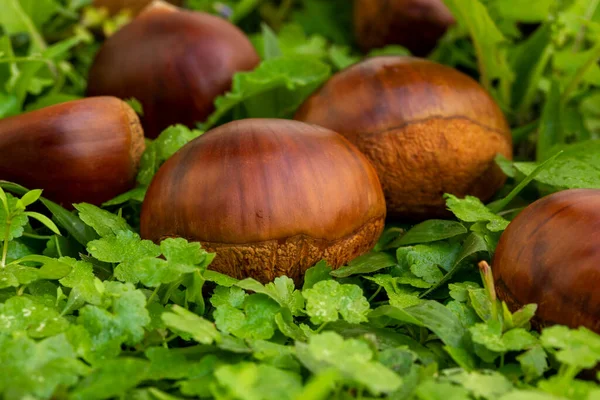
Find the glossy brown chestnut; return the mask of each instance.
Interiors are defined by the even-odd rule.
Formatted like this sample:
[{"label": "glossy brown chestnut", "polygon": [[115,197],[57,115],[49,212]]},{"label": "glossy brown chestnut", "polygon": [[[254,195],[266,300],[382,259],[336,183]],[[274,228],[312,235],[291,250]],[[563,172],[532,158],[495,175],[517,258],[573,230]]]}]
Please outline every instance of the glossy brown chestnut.
[{"label": "glossy brown chestnut", "polygon": [[[98,8],[106,8],[111,15],[123,10],[127,10],[131,12],[131,15],[136,15],[144,8],[150,4],[154,0],[94,0],[93,5]],[[179,6],[183,4],[183,0],[164,0],[170,3]]]},{"label": "glossy brown chestnut", "polygon": [[373,248],[382,231],[385,217],[385,204],[382,190],[375,171],[367,159],[349,142],[340,135],[327,129],[291,120],[263,119],[247,119],[226,124],[208,132],[186,145],[161,167],[149,187],[141,212],[141,236],[156,241],[169,237],[181,237],[201,242],[204,248],[218,253],[210,268],[238,278],[251,277],[266,282],[284,274],[298,281],[307,269],[324,258],[335,268]]},{"label": "glossy brown chestnut", "polygon": [[523,210],[509,225],[502,235],[495,253],[492,266],[497,294],[513,311],[526,304],[536,303],[538,307],[535,322],[539,327],[554,324],[563,324],[573,328],[584,326],[600,334],[600,234],[600,189],[578,189],[558,192],[540,199]]},{"label": "glossy brown chestnut", "polygon": [[205,119],[214,110],[213,101],[230,88],[233,76],[236,72],[250,70],[258,64],[259,57],[244,33],[226,20],[205,13],[186,11],[157,0],[148,7],[131,22],[108,39],[101,48],[90,70],[88,85],[88,95],[110,95],[125,99],[133,97],[141,102],[144,112],[142,123],[146,136],[154,138],[169,125],[180,123],[191,127]]},{"label": "glossy brown chestnut", "polygon": [[447,215],[443,193],[451,193],[459,196],[472,195],[487,201],[503,184],[506,177],[493,161],[497,153],[512,158],[512,142],[510,130],[500,108],[478,83],[466,75],[446,66],[422,59],[410,57],[379,57],[366,60],[336,74],[304,103],[297,112],[295,119],[324,126],[344,135],[360,149],[373,163],[379,175],[386,197],[388,215],[416,220]]},{"label": "glossy brown chestnut", "polygon": [[70,207],[72,203],[83,202],[100,204],[130,189],[134,185],[140,158],[145,146],[143,133],[138,117],[131,107],[119,99],[112,97],[97,97],[67,102],[0,120],[0,179],[15,182],[31,189],[43,189],[45,197]]},{"label": "glossy brown chestnut", "polygon": [[354,23],[356,40],[361,48],[366,51],[388,45],[395,44],[401,45],[410,50],[412,54],[419,56],[425,56],[435,47],[439,39],[455,21],[451,13],[441,0],[355,0],[354,7]]}]

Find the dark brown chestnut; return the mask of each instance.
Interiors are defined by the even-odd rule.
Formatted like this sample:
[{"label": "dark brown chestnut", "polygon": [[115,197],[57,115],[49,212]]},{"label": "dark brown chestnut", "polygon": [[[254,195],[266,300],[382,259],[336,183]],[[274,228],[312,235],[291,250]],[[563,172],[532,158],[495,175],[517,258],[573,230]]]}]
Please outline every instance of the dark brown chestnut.
[{"label": "dark brown chestnut", "polygon": [[455,21],[452,15],[442,0],[354,0],[354,23],[356,40],[360,47],[365,51],[393,44],[401,45],[407,48],[413,54],[419,56],[425,56],[435,47],[438,41]]},{"label": "dark brown chestnut", "polygon": [[497,294],[513,311],[526,304],[535,303],[539,306],[534,322],[540,327],[553,324],[561,324],[575,328],[583,326],[600,334],[600,231],[600,189],[574,189],[559,192],[542,198],[525,208],[509,225],[502,235],[495,253],[492,266]]},{"label": "dark brown chestnut", "polygon": [[301,106],[294,119],[320,125],[340,133],[356,145],[373,163],[379,175],[386,197],[388,215],[416,220],[447,215],[443,195],[448,192],[458,196],[473,195],[487,201],[503,184],[506,177],[493,161],[497,153],[512,158],[512,140],[509,127],[501,110],[491,97],[475,80],[450,67],[422,59],[410,57],[377,57],[366,60],[336,74]]},{"label": "dark brown chestnut", "polygon": [[214,109],[213,100],[230,88],[233,76],[236,72],[251,70],[259,63],[259,57],[245,34],[226,20],[206,13],[186,11],[157,0],[141,12],[135,19],[112,36],[103,44],[90,70],[88,85],[88,95],[110,95],[125,99],[134,97],[142,104],[144,113],[141,119],[146,136],[153,138],[169,125],[180,123],[193,127],[195,123],[203,121]]},{"label": "dark brown chestnut", "polygon": [[324,258],[334,267],[338,267],[372,248],[383,230],[385,215],[385,204],[382,190],[374,168],[359,150],[339,134],[327,129],[291,120],[263,119],[248,119],[228,123],[212,130],[187,144],[161,167],[150,185],[143,204],[141,216],[141,236],[156,241],[169,237],[180,237],[201,242],[204,248],[218,253],[210,268],[238,278],[252,277],[264,283],[284,274],[298,281],[305,270]]},{"label": "dark brown chestnut", "polygon": [[144,136],[138,116],[128,104],[115,97],[95,97],[67,102],[0,120],[0,179],[14,182],[32,189],[43,189],[45,197],[69,207],[72,203],[83,202],[100,204],[133,187],[141,156],[145,148]]},{"label": "dark brown chestnut", "polygon": [[[112,15],[124,10],[130,11],[131,15],[136,15],[144,8],[150,4],[154,0],[94,0],[93,5],[98,8],[104,8],[108,10],[109,14]],[[164,0],[170,3],[179,6],[183,4],[183,0]]]}]

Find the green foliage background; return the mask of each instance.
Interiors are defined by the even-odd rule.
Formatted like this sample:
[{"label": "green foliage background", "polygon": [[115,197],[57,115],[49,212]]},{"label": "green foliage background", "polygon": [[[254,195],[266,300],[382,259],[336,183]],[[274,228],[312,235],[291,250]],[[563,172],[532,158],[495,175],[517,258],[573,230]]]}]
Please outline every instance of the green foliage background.
[{"label": "green foliage background", "polygon": [[[477,198],[447,196],[447,205],[456,217],[451,220],[429,220],[417,225],[390,224],[373,251],[334,271],[322,261],[309,270],[301,288],[284,276],[265,286],[249,278],[239,281],[207,269],[214,255],[182,239],[168,239],[158,244],[141,239],[138,233],[139,208],[147,186],[162,163],[186,143],[215,125],[245,117],[290,117],[301,102],[334,73],[368,56],[409,53],[396,45],[362,54],[356,48],[352,30],[352,2],[345,0],[188,0],[185,6],[227,17],[247,32],[264,61],[255,71],[237,74],[231,91],[216,100],[216,112],[194,130],[174,125],[148,144],[135,188],[99,207],[78,203],[73,213],[44,198],[43,192],[0,181],[0,313],[0,392],[5,399],[170,399],[207,398],[253,400],[268,399],[562,399],[600,399],[600,386],[590,370],[600,359],[600,336],[586,330],[555,326],[536,333],[529,326],[537,305],[528,305],[513,313],[496,298],[488,266],[477,262],[491,260],[498,238],[516,212],[543,195],[568,188],[600,188],[600,0],[493,0],[445,0],[458,22],[444,37],[429,58],[457,68],[479,80],[493,95],[511,123],[516,161],[496,160],[511,179],[490,204],[484,205]],[[0,0],[0,119],[84,96],[87,71],[102,41],[130,19],[126,14],[109,17],[83,0]]]}]

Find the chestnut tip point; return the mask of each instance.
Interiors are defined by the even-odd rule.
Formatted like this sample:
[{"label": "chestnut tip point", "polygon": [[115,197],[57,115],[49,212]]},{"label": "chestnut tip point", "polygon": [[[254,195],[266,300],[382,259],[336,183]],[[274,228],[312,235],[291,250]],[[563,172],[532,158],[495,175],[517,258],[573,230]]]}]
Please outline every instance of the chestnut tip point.
[{"label": "chestnut tip point", "polygon": [[325,258],[332,267],[339,267],[374,247],[383,229],[386,211],[382,188],[374,169],[364,155],[342,136],[325,128],[290,120],[266,119],[246,119],[232,122],[211,130],[186,145],[161,167],[151,183],[142,207],[141,234],[143,238],[158,241],[167,237],[181,237],[200,242],[204,248],[218,253],[210,268],[237,278],[252,277],[262,282],[270,281],[278,276],[286,275],[298,282],[307,269]]},{"label": "chestnut tip point", "polygon": [[138,16],[141,16],[147,13],[158,11],[163,12],[174,12],[180,10],[180,8],[163,0],[154,0],[142,9]]}]

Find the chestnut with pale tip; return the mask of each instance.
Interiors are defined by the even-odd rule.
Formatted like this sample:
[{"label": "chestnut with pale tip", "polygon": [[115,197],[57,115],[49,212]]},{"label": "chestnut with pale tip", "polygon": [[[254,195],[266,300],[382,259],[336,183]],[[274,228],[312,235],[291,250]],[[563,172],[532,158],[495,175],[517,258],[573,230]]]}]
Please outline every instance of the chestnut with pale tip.
[{"label": "chestnut with pale tip", "polygon": [[[127,11],[131,13],[131,15],[136,15],[154,0],[94,0],[93,5],[98,8],[105,9],[112,15],[122,11]],[[165,0],[174,5],[180,6],[183,4],[183,0]]]},{"label": "chestnut with pale tip", "polygon": [[533,321],[538,328],[559,323],[574,328],[583,326],[600,334],[600,231],[600,189],[572,189],[555,193],[540,199],[525,208],[508,226],[501,237],[494,255],[492,267],[497,294],[514,312],[526,304],[534,303],[539,306]]},{"label": "chestnut with pale tip", "polygon": [[130,189],[134,186],[141,156],[145,148],[144,136],[138,116],[128,104],[115,97],[93,97],[59,104],[0,120],[0,179],[20,184],[31,189],[43,189],[44,196],[67,207],[80,201],[98,205]]},{"label": "chestnut with pale tip", "polygon": [[295,115],[296,120],[320,125],[340,133],[350,140],[368,157],[378,172],[385,194],[389,216],[414,220],[449,216],[443,195],[448,192],[460,197],[474,195],[487,202],[504,183],[506,177],[494,161],[497,153],[512,159],[512,139],[510,129],[501,110],[491,97],[475,80],[452,68],[427,60],[411,57],[375,57],[359,63],[339,72],[308,98]]},{"label": "chestnut with pale tip", "polygon": [[155,1],[129,23],[109,38],[101,47],[90,69],[88,84],[88,96],[109,95],[124,99],[135,98],[143,105],[142,124],[147,137],[155,138],[167,127],[174,124],[184,124],[192,128],[214,111],[214,100],[231,88],[233,75],[238,72],[252,70],[261,60],[248,38],[239,28],[222,18],[205,13],[184,10],[161,1]]},{"label": "chestnut with pale tip", "polygon": [[217,254],[210,268],[237,278],[253,277],[263,283],[285,274],[299,282],[307,269],[324,258],[335,269],[373,248],[383,229],[386,211],[382,189],[375,170],[363,154],[342,136],[328,129],[291,120],[265,119],[247,119],[229,123],[214,129],[195,139],[182,148],[159,169],[148,189],[141,212],[141,236],[156,242],[169,237],[180,237],[199,242],[208,250]]},{"label": "chestnut with pale tip", "polygon": [[434,49],[438,41],[456,21],[442,0],[354,0],[354,27],[356,40],[362,50],[367,51],[389,45],[400,45],[410,50],[413,55],[420,56],[426,56]]}]

